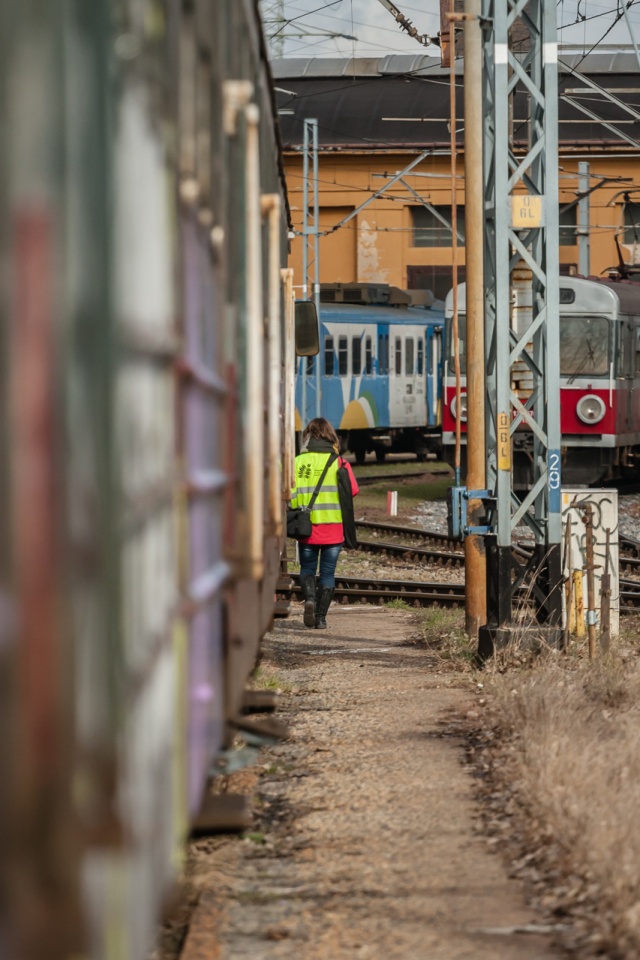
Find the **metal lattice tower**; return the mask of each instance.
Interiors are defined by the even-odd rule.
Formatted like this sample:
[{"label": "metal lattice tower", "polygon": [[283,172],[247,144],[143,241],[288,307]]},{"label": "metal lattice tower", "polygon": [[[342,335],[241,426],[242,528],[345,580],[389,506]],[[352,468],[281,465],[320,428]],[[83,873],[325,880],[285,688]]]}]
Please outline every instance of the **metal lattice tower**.
[{"label": "metal lattice tower", "polygon": [[[483,0],[484,178],[485,200],[485,320],[487,440],[487,485],[492,495],[492,532],[487,538],[487,627],[481,630],[481,653],[503,643],[511,634],[513,588],[528,574],[539,622],[556,629],[561,625],[561,537],[559,348],[558,178],[556,0]],[[529,98],[528,145],[523,156],[515,154],[510,131],[515,86],[525,89]],[[535,556],[527,571],[513,569],[512,534],[519,523],[526,523],[535,535]],[[512,465],[513,442],[527,445],[533,460],[533,484],[527,492],[514,489]],[[523,25],[529,34],[525,53],[514,52],[522,47]]]},{"label": "metal lattice tower", "polygon": [[279,58],[283,56],[284,50],[285,34],[284,29],[286,25],[285,8],[285,4],[284,0],[260,0],[260,11],[263,22],[265,35],[269,45],[271,56],[274,58]]}]

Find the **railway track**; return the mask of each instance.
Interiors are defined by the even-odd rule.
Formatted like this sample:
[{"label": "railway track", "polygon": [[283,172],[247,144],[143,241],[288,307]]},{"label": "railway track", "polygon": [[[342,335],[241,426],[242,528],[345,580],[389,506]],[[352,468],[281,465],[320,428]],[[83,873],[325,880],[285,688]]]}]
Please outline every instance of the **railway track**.
[{"label": "railway track", "polygon": [[[379,605],[400,600],[413,607],[462,607],[465,600],[465,587],[463,583],[427,582],[376,578],[372,579],[338,576],[336,582],[335,601],[339,603],[363,603]],[[448,566],[460,566],[465,562],[460,543],[440,533],[373,521],[358,521],[357,526],[362,530],[412,540],[410,544],[371,540],[360,541],[360,549],[402,559]],[[300,594],[298,574],[290,574],[279,582],[277,590],[276,616],[288,615],[290,601]],[[620,577],[620,614],[640,612],[640,581]],[[620,545],[625,552],[620,559],[621,571],[640,571],[640,542],[627,537],[620,537]],[[523,560],[527,554],[527,544],[515,544],[515,550]],[[527,589],[518,591],[519,600],[527,604]],[[455,549],[437,549],[419,544],[436,544],[440,547],[455,547]]]},{"label": "railway track", "polygon": [[[464,604],[465,591],[464,584],[374,579],[336,576],[335,601],[339,603],[360,602],[379,605],[385,602],[402,600],[413,607],[445,606],[456,607]],[[293,585],[290,591],[290,596],[301,594],[298,574],[291,574]]]},{"label": "railway track", "polygon": [[383,541],[358,540],[358,549],[363,552],[371,553],[402,560],[406,562],[422,563],[440,566],[457,567],[464,565],[464,554],[457,551],[439,551],[428,547],[414,546],[404,546],[400,544]]},{"label": "railway track", "polygon": [[355,522],[359,530],[391,536],[395,536],[424,544],[433,544],[442,549],[447,548],[452,551],[462,553],[463,549],[461,542],[438,532],[425,530],[418,528],[373,521],[361,520]]},{"label": "railway track", "polygon": [[[440,533],[420,529],[370,521],[357,521],[356,525],[362,530],[410,540],[409,545],[387,540],[359,539],[359,549],[364,552],[379,554],[408,562],[417,562],[450,567],[458,567],[464,565],[464,553],[460,542]],[[619,542],[620,548],[620,572],[640,574],[640,541],[621,534]],[[514,544],[514,551],[519,559],[525,559],[531,553],[526,543]],[[432,545],[448,549],[434,549]],[[413,545],[417,542],[422,545]]]},{"label": "railway track", "polygon": [[[349,603],[364,603],[376,605],[401,600],[408,605],[416,608],[437,606],[448,607],[460,607],[464,605],[465,595],[465,584],[357,578],[351,577],[336,577],[335,601],[342,604]],[[620,579],[620,614],[630,614],[640,611],[640,582]],[[301,593],[298,574],[291,574],[292,587],[281,591],[284,598],[289,600]],[[518,595],[526,603],[526,590],[521,590]]]}]

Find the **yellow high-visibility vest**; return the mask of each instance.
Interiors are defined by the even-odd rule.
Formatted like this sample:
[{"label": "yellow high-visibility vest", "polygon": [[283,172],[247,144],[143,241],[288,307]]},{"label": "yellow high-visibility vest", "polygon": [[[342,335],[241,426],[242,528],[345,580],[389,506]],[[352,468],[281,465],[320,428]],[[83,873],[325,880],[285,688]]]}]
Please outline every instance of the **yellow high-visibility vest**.
[{"label": "yellow high-visibility vest", "polygon": [[[307,505],[310,501],[327,461],[331,454],[324,452],[306,452],[296,457],[295,464],[295,485],[292,490],[291,508],[298,508]],[[311,520],[313,524],[334,523],[342,523],[342,517],[338,489],[338,479],[339,457],[329,467],[311,512]]]}]

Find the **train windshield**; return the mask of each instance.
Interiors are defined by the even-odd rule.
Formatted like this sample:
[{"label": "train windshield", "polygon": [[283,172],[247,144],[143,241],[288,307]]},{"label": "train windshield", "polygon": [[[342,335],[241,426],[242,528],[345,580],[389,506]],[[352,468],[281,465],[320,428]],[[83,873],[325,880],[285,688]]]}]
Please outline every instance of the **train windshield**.
[{"label": "train windshield", "polygon": [[603,317],[574,317],[560,316],[560,374],[569,377],[607,375],[609,371],[609,321]]}]

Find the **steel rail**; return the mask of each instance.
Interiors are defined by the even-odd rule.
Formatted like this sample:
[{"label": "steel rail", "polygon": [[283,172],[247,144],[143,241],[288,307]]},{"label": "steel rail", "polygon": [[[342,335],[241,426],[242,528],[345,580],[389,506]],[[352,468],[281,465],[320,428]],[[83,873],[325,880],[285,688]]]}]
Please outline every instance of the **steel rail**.
[{"label": "steel rail", "polygon": [[422,541],[430,541],[455,548],[462,553],[462,545],[459,541],[438,532],[426,530],[414,527],[402,526],[394,524],[382,522],[363,520],[358,520],[355,525],[363,530],[378,531],[379,532]]},{"label": "steel rail", "polygon": [[[360,578],[336,576],[335,600],[339,603],[360,602],[377,605],[387,602],[402,600],[409,606],[418,607],[440,606],[455,607],[463,606],[465,601],[465,585],[458,583],[426,582]],[[640,612],[640,583],[627,580],[620,580],[620,613],[624,615]],[[298,574],[291,574],[292,586],[278,590],[278,595],[285,601],[301,594]],[[527,603],[528,591],[522,588],[516,592],[520,602]]]},{"label": "steel rail", "polygon": [[449,551],[441,551],[419,546],[408,546],[382,541],[358,540],[358,551],[377,554],[398,559],[442,566],[464,566],[464,553]]},{"label": "steel rail", "polygon": [[[418,607],[438,605],[457,606],[464,604],[464,584],[373,579],[336,576],[335,598],[338,603],[357,601],[375,604],[391,601],[404,600],[407,604]],[[292,574],[293,588],[281,592],[286,595],[295,596],[301,593],[298,574]]]}]

